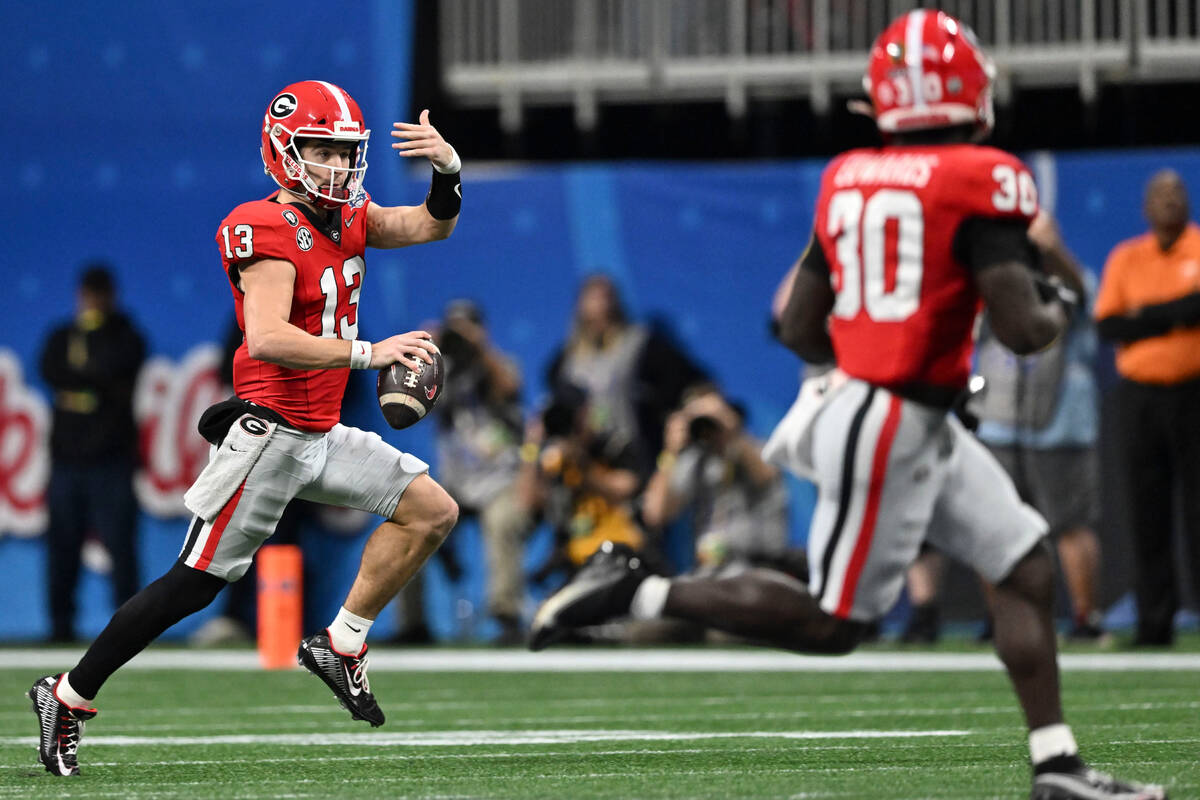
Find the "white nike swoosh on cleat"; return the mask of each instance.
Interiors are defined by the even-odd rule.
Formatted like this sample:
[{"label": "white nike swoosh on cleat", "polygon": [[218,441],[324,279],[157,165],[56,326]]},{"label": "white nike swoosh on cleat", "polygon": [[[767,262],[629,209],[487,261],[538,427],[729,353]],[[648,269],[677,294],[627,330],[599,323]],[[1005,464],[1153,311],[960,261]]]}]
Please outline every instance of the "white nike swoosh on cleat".
[{"label": "white nike swoosh on cleat", "polygon": [[347,680],[349,694],[354,697],[357,697],[361,694],[362,690],[354,681],[348,669],[343,664],[343,670]]}]

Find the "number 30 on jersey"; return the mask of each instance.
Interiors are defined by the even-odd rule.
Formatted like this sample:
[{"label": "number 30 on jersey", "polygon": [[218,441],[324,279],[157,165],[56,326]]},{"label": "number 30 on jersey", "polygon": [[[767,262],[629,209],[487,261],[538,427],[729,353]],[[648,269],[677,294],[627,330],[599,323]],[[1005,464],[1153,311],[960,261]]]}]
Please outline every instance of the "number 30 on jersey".
[{"label": "number 30 on jersey", "polygon": [[[836,239],[836,257],[841,267],[841,278],[832,315],[845,319],[855,318],[863,309],[874,322],[899,322],[911,316],[919,309],[924,263],[925,216],[920,199],[914,191],[899,189],[880,189],[865,199],[862,190],[855,188],[838,191],[830,198],[826,233]],[[991,174],[997,185],[990,199],[996,211],[1007,213],[1018,211],[1029,218],[1037,211],[1037,192],[1032,176],[1007,164],[997,164]],[[890,221],[895,223],[895,270],[892,288],[887,287],[887,235]]]},{"label": "number 30 on jersey", "polygon": [[[914,192],[906,190],[884,189],[875,192],[865,202],[861,189],[849,189],[836,192],[830,201],[826,233],[836,238],[836,257],[841,267],[841,279],[833,311],[835,317],[853,319],[863,308],[874,321],[900,321],[914,314],[919,306],[924,254],[924,216],[920,200]],[[894,284],[890,291],[886,288],[885,259],[887,223],[895,219],[898,239],[895,250],[897,259]]]}]

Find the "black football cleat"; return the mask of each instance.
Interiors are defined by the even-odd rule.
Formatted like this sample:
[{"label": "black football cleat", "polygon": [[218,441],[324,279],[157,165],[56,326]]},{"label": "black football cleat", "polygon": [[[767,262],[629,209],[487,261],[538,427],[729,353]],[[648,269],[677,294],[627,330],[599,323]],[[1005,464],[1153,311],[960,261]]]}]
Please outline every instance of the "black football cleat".
[{"label": "black football cleat", "polygon": [[303,639],[298,652],[298,663],[324,681],[333,692],[338,701],[351,715],[353,719],[367,721],[373,727],[384,725],[385,717],[371,692],[366,673],[368,664],[366,644],[357,655],[347,655],[334,650],[326,630]]},{"label": "black football cleat", "polygon": [[567,584],[544,601],[536,613],[531,625],[528,646],[530,650],[538,651],[566,637],[575,628],[598,624],[627,614],[637,588],[649,573],[639,556],[628,546],[605,541]]},{"label": "black football cleat", "polygon": [[49,675],[38,679],[27,693],[32,703],[32,709],[39,720],[40,731],[39,746],[39,758],[48,773],[61,777],[80,775],[77,758],[77,753],[86,722],[96,716],[96,709],[74,708],[60,701],[56,692],[56,687],[61,675]]},{"label": "black football cleat", "polygon": [[934,644],[940,639],[940,612],[938,606],[931,604],[913,606],[910,618],[900,638],[900,642],[906,644]]},{"label": "black football cleat", "polygon": [[1102,615],[1097,612],[1093,613],[1081,619],[1077,619],[1072,629],[1066,635],[1067,641],[1078,643],[1089,643],[1101,646],[1111,646],[1113,636],[1102,628]]},{"label": "black football cleat", "polygon": [[1167,800],[1167,794],[1161,786],[1118,780],[1107,774],[1088,768],[1071,772],[1049,772],[1034,776],[1031,800]]}]

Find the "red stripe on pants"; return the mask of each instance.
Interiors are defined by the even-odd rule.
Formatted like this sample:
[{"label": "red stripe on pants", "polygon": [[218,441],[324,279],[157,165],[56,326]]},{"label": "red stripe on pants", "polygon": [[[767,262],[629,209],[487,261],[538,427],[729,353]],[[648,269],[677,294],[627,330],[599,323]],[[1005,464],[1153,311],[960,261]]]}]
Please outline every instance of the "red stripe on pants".
[{"label": "red stripe on pants", "polygon": [[834,615],[840,618],[847,618],[853,604],[854,595],[872,542],[885,478],[890,450],[901,416],[901,400],[895,396],[891,396],[888,411],[878,438],[872,464],[867,500],[860,529],[843,584],[841,596]]},{"label": "red stripe on pants", "polygon": [[245,487],[245,479],[243,481],[217,517],[206,541],[203,551],[194,568],[198,570],[204,570],[210,565],[222,534],[234,512]]}]

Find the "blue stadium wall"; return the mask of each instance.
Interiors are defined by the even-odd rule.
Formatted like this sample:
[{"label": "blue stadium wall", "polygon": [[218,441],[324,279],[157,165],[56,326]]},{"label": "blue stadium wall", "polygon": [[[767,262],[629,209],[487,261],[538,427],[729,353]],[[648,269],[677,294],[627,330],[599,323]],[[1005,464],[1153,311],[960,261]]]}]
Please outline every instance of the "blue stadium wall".
[{"label": "blue stadium wall", "polygon": [[[340,4],[333,25],[328,4],[304,2],[259,7],[230,1],[193,7],[137,1],[114,18],[102,5],[16,6],[8,12],[5,82],[11,108],[33,110],[10,134],[3,207],[11,228],[2,269],[7,298],[17,317],[0,332],[0,348],[15,353],[31,386],[48,398],[36,368],[37,352],[50,327],[71,313],[78,265],[93,256],[112,260],[125,303],[146,333],[153,354],[178,360],[200,343],[220,341],[232,302],[213,238],[219,222],[234,205],[271,191],[257,152],[262,110],[274,91],[295,80],[318,76],[344,86],[361,102],[374,135],[366,186],[384,204],[420,204],[428,184],[428,169],[401,162],[388,147],[391,121],[407,117],[411,3],[382,1]],[[486,307],[497,345],[516,355],[527,376],[526,405],[533,409],[542,396],[545,363],[566,332],[578,280],[594,270],[614,275],[635,317],[661,319],[731,395],[748,405],[752,430],[763,436],[795,396],[799,362],[766,335],[767,312],[773,287],[805,245],[821,164],[814,161],[759,163],[633,163],[482,166],[463,153],[465,201],[459,227],[449,241],[410,249],[370,253],[360,313],[361,336],[376,339],[426,324],[454,297],[474,297]],[[1066,240],[1090,269],[1098,270],[1113,243],[1142,231],[1141,194],[1146,177],[1161,166],[1177,167],[1192,186],[1200,186],[1200,150],[1028,155],[1046,197],[1058,212]],[[44,544],[0,533],[0,640],[37,638],[47,631],[43,599]],[[466,524],[452,540],[469,572],[460,586],[450,589],[439,566],[431,566],[427,588],[431,621],[440,637],[486,635],[478,532]],[[314,528],[304,532],[307,553],[320,568],[307,588],[319,619],[334,613],[352,577],[367,529],[341,536]],[[140,528],[145,582],[164,572],[178,552],[186,520],[144,514]],[[94,635],[112,613],[105,578],[86,572],[81,587],[81,634]],[[365,375],[361,374],[347,422],[384,429]],[[433,459],[430,424],[385,437],[422,458]],[[804,542],[812,488],[793,480],[794,539]],[[541,530],[526,555],[532,565],[545,556],[549,537]],[[171,631],[184,636],[220,606],[215,607]],[[386,636],[395,621],[386,611],[377,630]],[[687,543],[675,542],[677,561],[687,560]]]}]

